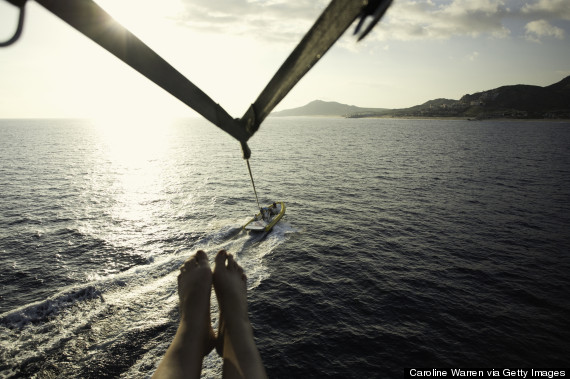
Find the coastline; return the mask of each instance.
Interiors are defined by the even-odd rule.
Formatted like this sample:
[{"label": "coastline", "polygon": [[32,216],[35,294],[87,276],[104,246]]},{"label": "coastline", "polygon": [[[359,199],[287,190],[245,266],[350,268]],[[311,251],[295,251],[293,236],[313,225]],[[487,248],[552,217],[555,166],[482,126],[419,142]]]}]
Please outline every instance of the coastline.
[{"label": "coastline", "polygon": [[348,117],[344,115],[299,115],[297,116],[270,116],[267,118],[334,118],[357,119],[385,119],[418,120],[439,120],[443,121],[447,120],[452,121],[471,121],[475,122],[488,121],[527,122],[549,122],[570,123],[570,119],[566,118],[555,119],[553,118],[483,118],[477,118],[461,116],[448,116],[450,117],[436,116],[432,117],[426,116],[395,116],[391,115],[381,116],[352,117]]},{"label": "coastline", "polygon": [[[478,121],[506,121],[519,122],[523,121],[534,122],[538,121],[543,122],[559,122],[570,123],[570,119],[563,119],[541,118],[481,118],[483,119],[468,117],[463,117],[455,116],[445,117],[437,116],[433,117],[417,116],[404,116],[400,117],[396,116],[371,116],[369,117],[357,117],[360,118],[367,118],[390,119],[419,120],[438,120],[471,121],[477,122]],[[350,116],[345,118],[351,118]]]}]

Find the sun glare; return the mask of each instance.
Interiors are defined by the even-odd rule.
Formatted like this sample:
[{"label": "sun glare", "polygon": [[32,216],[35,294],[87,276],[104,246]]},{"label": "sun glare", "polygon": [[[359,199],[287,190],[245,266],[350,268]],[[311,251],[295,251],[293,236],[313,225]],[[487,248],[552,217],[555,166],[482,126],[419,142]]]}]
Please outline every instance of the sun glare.
[{"label": "sun glare", "polygon": [[170,23],[169,19],[183,11],[183,7],[179,0],[164,0],[159,2],[148,0],[97,0],[97,3],[102,7],[116,20],[137,35],[144,34],[151,34],[160,33],[166,25]]},{"label": "sun glare", "polygon": [[[236,34],[218,34],[214,32],[190,28],[176,21],[184,12],[184,5],[178,0],[167,0],[160,2],[145,0],[97,0],[103,8],[120,23],[132,32],[157,53],[232,115],[236,117],[241,116],[261,91],[287,55],[280,50],[282,46],[274,46],[251,36]],[[132,90],[133,98],[149,92]],[[117,83],[122,83],[126,79],[117,77]],[[255,54],[255,59],[246,58],[250,54]],[[159,94],[165,99],[171,95]],[[117,71],[116,76],[122,75]]]},{"label": "sun glare", "polygon": [[168,131],[169,127],[172,123],[172,120],[156,117],[126,117],[122,117],[115,114],[111,117],[106,117],[98,119],[93,122],[102,137],[102,141],[109,155],[110,160],[115,163],[123,164],[131,168],[136,168],[151,160],[160,159],[167,149]]},{"label": "sun glare", "polygon": [[100,119],[92,122],[100,136],[99,145],[102,159],[100,169],[104,171],[106,176],[111,177],[110,187],[104,190],[115,199],[111,210],[113,218],[120,220],[125,220],[135,224],[148,222],[153,216],[153,209],[149,204],[160,198],[165,190],[166,182],[164,176],[164,163],[168,158],[172,122],[167,120],[151,119],[116,118],[112,119]]}]

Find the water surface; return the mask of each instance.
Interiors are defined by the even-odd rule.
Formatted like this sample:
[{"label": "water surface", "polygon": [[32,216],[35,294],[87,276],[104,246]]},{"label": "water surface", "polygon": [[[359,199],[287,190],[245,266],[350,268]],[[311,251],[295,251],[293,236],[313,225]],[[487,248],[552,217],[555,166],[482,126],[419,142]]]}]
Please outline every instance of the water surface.
[{"label": "water surface", "polygon": [[[286,201],[288,213],[271,233],[257,237],[240,232],[240,228],[257,207],[239,144],[219,130],[201,120],[155,123],[70,120],[0,120],[0,375],[8,377],[145,377],[153,372],[175,332],[177,321],[176,277],[178,266],[200,247],[213,254],[223,247],[234,253],[248,275],[250,313],[260,351],[270,377],[401,378],[404,367],[528,367],[569,366],[570,303],[568,299],[570,263],[570,124],[561,122],[525,122],[302,118],[269,118],[250,142],[252,168],[261,202]],[[213,353],[205,359],[204,378],[220,377],[220,361]],[[213,296],[212,320],[217,325],[217,310]]]}]

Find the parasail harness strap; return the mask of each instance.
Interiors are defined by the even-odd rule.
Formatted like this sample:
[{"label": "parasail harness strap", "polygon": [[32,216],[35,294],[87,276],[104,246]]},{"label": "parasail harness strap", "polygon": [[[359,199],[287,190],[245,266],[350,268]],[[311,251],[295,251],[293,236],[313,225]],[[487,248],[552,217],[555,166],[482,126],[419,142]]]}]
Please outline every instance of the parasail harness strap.
[{"label": "parasail harness strap", "polygon": [[[359,37],[359,41],[366,36],[386,11],[393,0],[332,0],[328,6],[241,119],[234,119],[225,110],[128,30],[114,20],[111,16],[92,0],[35,0],[40,4],[146,77],[241,142],[245,159],[249,158],[250,152],[246,142],[258,129],[261,123],[274,108],[340,37],[355,19],[361,18],[354,33],[357,34],[367,16],[372,16],[373,20]],[[6,0],[21,9],[16,34],[6,42],[0,42],[0,46],[6,46],[16,41],[21,34],[24,16],[24,7],[26,0]]]},{"label": "parasail harness strap", "polygon": [[25,15],[25,4],[27,0],[6,0],[15,6],[19,8],[18,24],[14,33],[12,37],[5,41],[0,41],[0,47],[4,47],[9,46],[18,40],[21,35],[23,28],[24,21]]},{"label": "parasail harness strap", "polygon": [[[235,138],[241,143],[243,156],[246,160],[257,203],[261,211],[249,162],[251,152],[247,144],[248,139],[257,131],[261,123],[275,107],[341,36],[356,18],[361,18],[353,34],[358,34],[367,16],[372,16],[373,20],[360,35],[359,40],[365,37],[387,10],[393,0],[333,0],[317,20],[313,26],[283,64],[256,100],[249,108],[241,119],[233,119],[224,109],[133,34],[117,22],[97,4],[91,0],[35,0],[40,4],[146,77]],[[15,35],[5,42],[0,42],[0,47],[10,45],[19,38],[23,27],[25,0],[6,0],[21,9],[18,24]]]},{"label": "parasail harness strap", "polygon": [[[270,81],[252,106],[255,112],[257,126],[267,117],[274,108],[289,92],[309,70],[313,67],[356,19],[361,17],[354,34],[358,34],[362,25],[368,16],[372,16],[373,20],[359,37],[359,41],[365,37],[384,14],[393,0],[371,0],[367,1],[357,0],[333,0],[323,12],[309,31],[293,51]],[[247,122],[249,111],[241,118]]]},{"label": "parasail harness strap", "polygon": [[104,48],[146,77],[200,114],[205,118],[228,133],[239,141],[245,142],[255,133],[256,129],[246,128],[240,120],[232,118],[224,109],[133,34],[117,22],[105,11],[101,7],[91,0],[35,0],[41,5]]}]

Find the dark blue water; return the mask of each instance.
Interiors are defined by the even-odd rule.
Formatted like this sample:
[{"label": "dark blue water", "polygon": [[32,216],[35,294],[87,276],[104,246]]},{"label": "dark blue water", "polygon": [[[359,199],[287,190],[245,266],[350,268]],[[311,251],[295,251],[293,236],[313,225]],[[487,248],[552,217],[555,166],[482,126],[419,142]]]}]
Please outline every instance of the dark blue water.
[{"label": "dark blue water", "polygon": [[[201,120],[171,122],[96,122],[72,120],[0,120],[0,377],[144,377],[152,374],[171,339],[177,324],[176,267],[200,247],[212,254],[222,247],[232,251],[248,273],[250,313],[260,351],[270,377],[402,378],[404,367],[528,367],[569,366],[570,357],[570,123],[530,122],[294,118],[268,120],[250,143],[253,153],[251,164],[262,203],[280,199],[287,204],[287,215],[268,236],[249,236],[238,229],[257,208],[238,143]],[[206,358],[203,378],[220,377],[220,360],[212,354]],[[217,325],[217,309],[213,303],[212,320]]]}]

